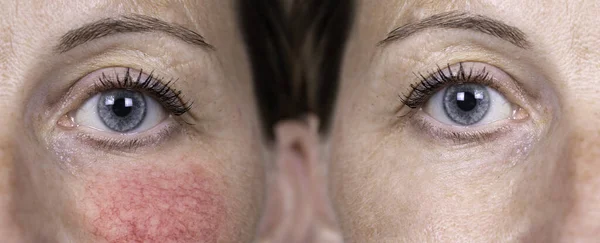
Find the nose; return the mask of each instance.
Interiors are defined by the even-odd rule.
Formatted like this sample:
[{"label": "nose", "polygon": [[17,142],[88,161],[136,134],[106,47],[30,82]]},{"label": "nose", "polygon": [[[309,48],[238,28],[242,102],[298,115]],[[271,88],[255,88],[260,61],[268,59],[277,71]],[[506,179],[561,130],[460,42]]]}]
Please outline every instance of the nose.
[{"label": "nose", "polygon": [[16,207],[18,199],[16,196],[19,192],[17,191],[16,170],[16,156],[14,147],[9,136],[6,132],[0,132],[0,159],[0,238],[2,242],[9,242],[13,243],[25,242],[24,233],[25,233],[19,225]]},{"label": "nose", "polygon": [[568,160],[563,162],[568,163],[572,170],[571,183],[571,192],[563,192],[570,194],[571,200],[570,206],[563,227],[563,242],[597,242],[600,238],[600,127],[597,122],[600,122],[600,103],[594,106],[594,101],[584,101],[589,103],[584,108],[570,115],[573,117],[579,117],[574,123],[571,134]]},{"label": "nose", "polygon": [[[19,87],[14,87],[7,85],[0,88],[5,92],[0,92],[0,242],[17,243],[28,242],[28,232],[27,227],[22,219],[23,212],[29,212],[23,209],[25,204],[28,209],[37,200],[28,200],[26,202],[22,199],[31,194],[24,182],[30,181],[26,171],[27,166],[23,163],[25,152],[29,147],[23,145],[27,136],[21,113],[19,112],[23,108],[16,104],[22,103],[15,94],[14,89]],[[4,84],[15,83],[11,79],[4,79]],[[2,75],[0,72],[0,77],[7,77]]]}]

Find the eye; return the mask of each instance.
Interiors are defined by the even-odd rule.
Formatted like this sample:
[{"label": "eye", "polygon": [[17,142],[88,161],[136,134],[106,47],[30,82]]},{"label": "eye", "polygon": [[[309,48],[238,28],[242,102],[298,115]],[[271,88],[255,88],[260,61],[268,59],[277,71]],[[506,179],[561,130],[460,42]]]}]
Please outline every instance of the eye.
[{"label": "eye", "polygon": [[141,92],[127,89],[112,89],[95,95],[87,100],[76,112],[74,119],[78,125],[85,126],[103,131],[122,133],[133,133],[146,131],[159,124],[168,117],[167,113],[163,107],[153,98]]},{"label": "eye", "polygon": [[434,93],[424,106],[423,110],[432,117],[440,122],[450,125],[465,126],[470,126],[483,125],[510,118],[512,114],[513,108],[512,104],[501,94],[496,90],[485,85],[474,83],[465,83],[463,84],[457,84],[446,87],[441,90]]},{"label": "eye", "polygon": [[[70,128],[75,127],[85,127],[104,132],[123,134],[135,134],[145,132],[162,123],[169,118],[183,115],[190,110],[191,103],[183,101],[181,91],[172,88],[173,80],[165,82],[151,73],[146,75],[142,70],[131,72],[129,68],[121,67],[113,67],[95,71],[82,78],[78,83],[82,89],[87,91],[88,97],[83,103],[68,113],[59,123],[62,127]],[[89,137],[98,140],[110,140],[109,136],[98,135],[88,131],[81,131]],[[166,129],[175,128],[171,122],[155,133],[166,133]],[[137,139],[138,144],[142,136],[131,136],[130,139]],[[130,138],[118,137],[124,141]]]}]

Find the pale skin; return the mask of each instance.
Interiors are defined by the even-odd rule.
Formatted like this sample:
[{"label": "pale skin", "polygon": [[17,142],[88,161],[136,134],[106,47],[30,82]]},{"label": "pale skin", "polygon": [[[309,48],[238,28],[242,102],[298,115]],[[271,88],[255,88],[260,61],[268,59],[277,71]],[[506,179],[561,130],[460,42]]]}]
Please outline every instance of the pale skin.
[{"label": "pale skin", "polygon": [[[2,113],[0,124],[0,238],[5,242],[247,242],[254,240],[263,207],[265,147],[253,96],[250,71],[242,38],[236,22],[234,1],[1,1],[0,16],[0,109]],[[130,68],[132,77],[151,74],[164,80],[177,79],[170,87],[181,92],[184,101],[194,101],[189,111],[180,116],[174,115],[159,102],[155,112],[164,112],[150,125],[133,133],[120,133],[96,127],[86,122],[97,121],[97,117],[77,117],[77,112],[97,90],[91,89],[102,73],[124,77],[126,68]],[[115,33],[64,49],[56,47],[67,32],[104,18],[119,19],[132,15],[147,16],[199,33],[212,48],[185,41],[164,31],[149,30],[141,32]]]},{"label": "pale skin", "polygon": [[[329,147],[331,194],[346,242],[596,242],[600,236],[600,129],[600,104],[597,100],[600,93],[600,27],[598,23],[599,1],[408,1],[385,0],[373,5],[371,1],[359,1],[343,64],[339,94],[332,128],[325,141]],[[428,97],[412,110],[402,104],[402,97],[411,91],[410,85],[421,81],[415,74],[422,74],[426,77],[439,67],[443,69],[462,62],[467,66],[476,63],[492,73],[494,87],[510,105],[511,112],[484,124],[466,126],[444,123],[443,114],[431,109],[436,103],[425,104],[435,98]],[[415,32],[405,38],[378,45],[395,28],[418,22],[431,16],[449,11],[484,16],[522,31],[529,45],[520,46],[497,36],[472,29],[435,27]],[[481,134],[474,139],[464,134]]]}]

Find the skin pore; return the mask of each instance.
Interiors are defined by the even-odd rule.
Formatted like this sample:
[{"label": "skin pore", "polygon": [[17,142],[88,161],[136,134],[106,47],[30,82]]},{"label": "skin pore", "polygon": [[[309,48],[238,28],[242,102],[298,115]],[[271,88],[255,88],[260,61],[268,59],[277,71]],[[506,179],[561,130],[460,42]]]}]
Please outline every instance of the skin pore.
[{"label": "skin pore", "polygon": [[[346,242],[596,242],[600,233],[600,176],[600,140],[598,127],[600,104],[596,101],[600,90],[600,53],[597,47],[600,43],[600,30],[597,23],[600,6],[596,1],[411,1],[386,0],[373,4],[368,1],[358,1],[355,22],[347,43],[334,118],[326,143],[330,150],[330,191]],[[499,94],[490,101],[490,108],[483,122],[466,126],[451,121],[444,112],[443,92],[461,83],[478,83]],[[442,77],[450,77],[447,82],[430,89]],[[472,80],[478,74],[488,74]]]},{"label": "skin pore", "polygon": [[[265,153],[253,95],[251,77],[243,42],[236,22],[235,1],[98,1],[2,1],[0,22],[0,110],[3,114],[0,123],[0,237],[6,242],[247,242],[254,238],[263,204],[264,185],[263,164]],[[118,132],[107,128],[98,117],[99,107],[104,105],[137,104],[135,99],[107,99],[102,105],[96,101],[111,90],[128,90],[142,95],[147,109],[142,123],[134,129]],[[124,129],[126,123],[115,123],[115,129]]]}]

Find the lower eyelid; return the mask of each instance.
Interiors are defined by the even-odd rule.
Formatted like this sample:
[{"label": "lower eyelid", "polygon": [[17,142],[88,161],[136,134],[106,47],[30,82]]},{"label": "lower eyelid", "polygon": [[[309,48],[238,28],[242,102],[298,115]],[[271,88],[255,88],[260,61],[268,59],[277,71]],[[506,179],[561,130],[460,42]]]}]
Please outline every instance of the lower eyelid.
[{"label": "lower eyelid", "polygon": [[410,118],[410,123],[413,128],[415,128],[416,136],[431,140],[434,143],[439,143],[455,145],[460,145],[475,144],[492,141],[514,130],[516,126],[524,125],[525,120],[507,120],[499,121],[483,126],[461,127],[444,124],[431,117],[423,111],[420,110]]},{"label": "lower eyelid", "polygon": [[[48,133],[47,142],[51,146],[60,146],[54,144],[66,144],[64,149],[86,151],[104,153],[130,153],[136,155],[145,151],[149,153],[159,151],[159,147],[175,145],[188,136],[188,131],[193,129],[186,120],[188,116],[176,116],[164,108],[160,100],[156,99],[164,115],[157,124],[141,131],[136,128],[129,134],[125,135],[113,132],[106,127],[98,127],[94,128],[80,125],[81,121],[75,118],[78,111],[89,99],[98,99],[101,93],[110,89],[98,87],[98,79],[104,71],[108,74],[115,73],[122,75],[127,68],[121,67],[106,67],[89,72],[85,75],[76,77],[73,83],[55,96],[61,96],[49,108],[43,129]],[[148,98],[155,99],[154,95],[139,87],[133,90],[146,94]],[[96,112],[96,101],[92,101],[90,111]],[[184,106],[180,111],[187,107],[188,102],[183,102]],[[178,89],[173,88],[172,93],[179,93]],[[176,83],[173,87],[184,86]],[[190,114],[190,118],[195,119],[190,112],[185,114]],[[115,88],[119,88],[118,84]]]},{"label": "lower eyelid", "polygon": [[122,135],[124,134],[115,134],[107,132],[95,130],[91,128],[81,128],[78,130],[67,131],[67,135],[78,142],[80,144],[84,144],[95,150],[100,149],[109,152],[135,152],[142,148],[153,149],[167,140],[171,139],[179,134],[184,130],[180,123],[170,116],[160,124],[144,132]]}]

